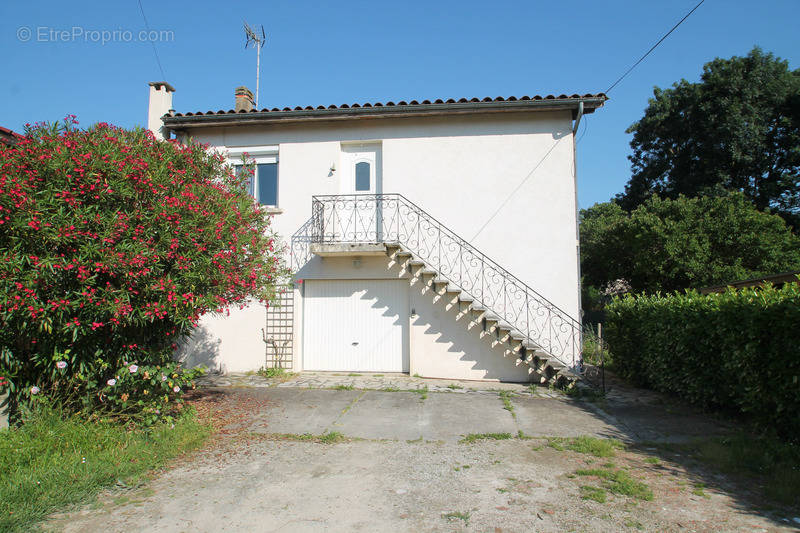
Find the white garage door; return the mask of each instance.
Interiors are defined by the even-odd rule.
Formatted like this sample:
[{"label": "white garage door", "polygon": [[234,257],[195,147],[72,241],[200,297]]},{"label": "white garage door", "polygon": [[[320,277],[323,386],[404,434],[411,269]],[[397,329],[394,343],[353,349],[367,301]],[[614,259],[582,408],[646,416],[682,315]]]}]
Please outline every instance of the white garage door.
[{"label": "white garage door", "polygon": [[306,280],[304,288],[304,370],[328,371],[408,372],[407,347],[408,302],[407,287],[402,281],[386,280]]}]

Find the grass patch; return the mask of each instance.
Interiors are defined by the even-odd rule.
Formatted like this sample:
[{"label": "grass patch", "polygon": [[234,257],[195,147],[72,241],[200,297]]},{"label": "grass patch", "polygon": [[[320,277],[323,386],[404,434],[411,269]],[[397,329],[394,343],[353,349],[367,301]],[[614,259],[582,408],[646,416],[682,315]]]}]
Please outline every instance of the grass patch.
[{"label": "grass patch", "polygon": [[420,400],[423,401],[428,398],[428,389],[427,385],[417,389],[414,389],[410,392],[414,392],[416,393],[420,396]]},{"label": "grass patch", "polygon": [[296,373],[290,372],[283,368],[278,368],[272,367],[268,368],[262,367],[255,373],[265,378],[273,379],[276,378],[290,378],[296,375]]},{"label": "grass patch", "polygon": [[348,373],[350,374],[346,374],[350,377],[357,377],[363,375],[359,373]]},{"label": "grass patch", "polygon": [[509,411],[513,418],[516,419],[516,415],[513,404],[512,404],[510,399],[512,394],[510,391],[502,391],[498,394],[500,398],[503,403],[505,410]]},{"label": "grass patch", "polygon": [[782,441],[773,437],[740,433],[729,436],[700,439],[686,443],[657,445],[662,449],[679,453],[701,462],[715,470],[747,481],[760,480],[762,483],[747,483],[751,486],[763,485],[763,496],[771,504],[779,504],[798,509],[797,496],[800,492],[800,446]]},{"label": "grass patch", "polygon": [[465,444],[473,443],[480,440],[506,440],[514,438],[510,433],[470,433],[460,440],[459,443],[467,443]]},{"label": "grass patch", "polygon": [[575,438],[568,438],[554,437],[548,439],[548,446],[560,451],[570,450],[580,453],[589,454],[600,458],[614,457],[616,450],[624,448],[624,445],[619,441],[615,439],[605,439],[587,436],[583,436]]},{"label": "grass patch", "polygon": [[585,485],[580,487],[580,494],[582,499],[587,500],[591,500],[595,501],[599,503],[605,503],[607,495],[605,490],[601,488],[592,486]]},{"label": "grass patch", "polygon": [[333,387],[334,390],[351,390],[355,389],[353,384],[349,384],[345,385],[346,384],[341,384]]},{"label": "grass patch", "polygon": [[631,518],[627,518],[624,523],[625,527],[633,528],[639,530],[644,530],[644,525],[640,522]]},{"label": "grass patch", "polygon": [[704,491],[705,487],[705,483],[696,483],[693,488],[691,492],[695,495],[703,497],[710,500],[710,496]]},{"label": "grass patch", "polygon": [[455,390],[463,389],[463,387],[456,384],[451,384],[447,386],[448,389]]},{"label": "grass patch", "polygon": [[660,464],[660,460],[658,458],[654,457],[648,457],[644,459],[645,462],[649,464],[656,465]]},{"label": "grass patch", "polygon": [[599,478],[602,482],[603,488],[612,493],[631,497],[637,499],[648,501],[653,500],[653,494],[651,489],[644,483],[634,479],[625,470],[615,470],[607,468],[600,469],[582,469],[576,470],[575,474],[579,476],[591,476]]},{"label": "grass patch", "polygon": [[32,526],[52,513],[89,500],[102,490],[118,483],[130,486],[137,484],[152,470],[163,466],[170,460],[182,453],[199,447],[211,433],[210,425],[201,423],[190,408],[174,424],[163,423],[146,430],[129,431],[116,424],[91,422],[72,416],[68,416],[56,409],[40,408],[21,428],[3,429],[0,435],[0,531],[29,531]]},{"label": "grass patch", "polygon": [[399,388],[395,387],[386,387],[382,389],[381,390],[381,391],[388,392],[399,392],[400,390]]},{"label": "grass patch", "polygon": [[340,432],[332,432],[318,435],[307,433],[301,434],[283,433],[260,434],[256,436],[274,440],[279,440],[303,442],[311,442],[325,444],[331,444],[351,440],[346,437]]},{"label": "grass patch", "polygon": [[455,521],[459,520],[464,522],[464,526],[468,526],[471,515],[471,511],[455,512],[456,511],[442,514],[442,517],[449,522]]},{"label": "grass patch", "polygon": [[572,398],[592,402],[596,402],[605,400],[605,395],[600,390],[590,387],[582,387],[574,386],[564,391],[565,395]]}]

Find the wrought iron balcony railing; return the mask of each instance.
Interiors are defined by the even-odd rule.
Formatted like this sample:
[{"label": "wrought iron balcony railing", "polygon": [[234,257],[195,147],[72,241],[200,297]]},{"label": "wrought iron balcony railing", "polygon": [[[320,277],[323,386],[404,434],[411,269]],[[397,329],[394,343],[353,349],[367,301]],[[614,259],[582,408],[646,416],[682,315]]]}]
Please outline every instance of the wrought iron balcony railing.
[{"label": "wrought iron balcony railing", "polygon": [[292,264],[295,271],[310,260],[310,243],[371,243],[397,244],[412,254],[440,277],[459,289],[541,350],[571,369],[580,363],[582,326],[579,322],[457,235],[415,204],[399,194],[360,194],[348,195],[314,196],[312,202],[312,217],[292,236]]}]

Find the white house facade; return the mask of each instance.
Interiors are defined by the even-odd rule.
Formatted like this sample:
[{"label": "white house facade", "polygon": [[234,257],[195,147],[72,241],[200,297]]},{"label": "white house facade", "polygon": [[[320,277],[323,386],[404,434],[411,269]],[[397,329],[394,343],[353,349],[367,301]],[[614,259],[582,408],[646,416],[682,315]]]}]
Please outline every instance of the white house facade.
[{"label": "white house facade", "polygon": [[245,152],[257,167],[250,193],[272,213],[274,229],[282,238],[295,281],[281,300],[266,308],[256,303],[225,316],[206,316],[181,354],[189,362],[228,372],[252,371],[277,360],[295,371],[402,372],[436,378],[542,382],[569,371],[580,362],[580,306],[575,154],[575,130],[582,116],[604,105],[604,94],[363,104],[310,108],[253,110],[249,90],[237,88],[236,110],[201,113],[176,113],[170,109],[173,88],[162,82],[152,84],[150,117],[160,116],[162,121],[148,124],[157,135],[194,138],[226,154],[234,166]]}]

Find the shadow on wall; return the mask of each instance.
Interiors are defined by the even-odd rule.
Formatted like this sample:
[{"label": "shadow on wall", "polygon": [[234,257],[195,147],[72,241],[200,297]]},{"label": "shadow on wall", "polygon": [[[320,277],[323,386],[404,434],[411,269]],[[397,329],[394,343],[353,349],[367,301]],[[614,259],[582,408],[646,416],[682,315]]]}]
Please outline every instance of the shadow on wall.
[{"label": "shadow on wall", "polygon": [[201,325],[194,329],[192,335],[182,341],[174,357],[177,361],[181,362],[186,368],[191,368],[201,366],[205,366],[209,372],[220,373],[226,373],[225,365],[220,361],[220,349],[221,339],[214,337],[207,326]]}]

